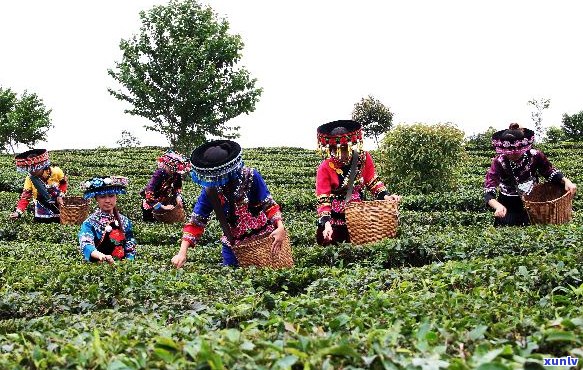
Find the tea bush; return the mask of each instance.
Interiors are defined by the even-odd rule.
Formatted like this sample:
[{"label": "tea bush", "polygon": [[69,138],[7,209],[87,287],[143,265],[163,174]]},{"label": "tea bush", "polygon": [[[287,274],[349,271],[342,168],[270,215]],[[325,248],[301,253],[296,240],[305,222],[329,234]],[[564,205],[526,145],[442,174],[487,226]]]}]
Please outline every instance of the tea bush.
[{"label": "tea bush", "polygon": [[[263,148],[244,150],[244,161],[260,170],[274,198],[284,207],[284,222],[292,240],[295,268],[284,270],[221,267],[219,223],[212,219],[198,247],[189,251],[189,260],[181,270],[172,269],[170,260],[178,248],[182,225],[142,223],[139,193],[149,179],[162,148],[142,148],[57,151],[50,154],[69,176],[71,194],[80,194],[79,183],[92,175],[113,173],[130,176],[128,194],[119,196],[120,211],[132,218],[139,246],[137,260],[110,265],[83,263],[77,244],[78,226],[34,224],[30,213],[15,222],[7,218],[18,198],[22,179],[13,169],[11,157],[0,155],[0,181],[15,184],[0,191],[0,369],[150,369],[234,369],[327,369],[346,368],[469,369],[542,368],[544,357],[583,356],[583,234],[580,196],[574,198],[575,218],[571,224],[493,229],[492,214],[483,204],[481,184],[493,152],[468,149],[458,171],[463,174],[457,190],[403,196],[398,237],[359,247],[350,244],[322,247],[315,245],[315,171],[319,160],[314,152],[296,148]],[[581,148],[573,144],[562,143],[544,148],[553,162],[575,182],[581,182]],[[184,196],[192,206],[201,189],[185,178]]]}]

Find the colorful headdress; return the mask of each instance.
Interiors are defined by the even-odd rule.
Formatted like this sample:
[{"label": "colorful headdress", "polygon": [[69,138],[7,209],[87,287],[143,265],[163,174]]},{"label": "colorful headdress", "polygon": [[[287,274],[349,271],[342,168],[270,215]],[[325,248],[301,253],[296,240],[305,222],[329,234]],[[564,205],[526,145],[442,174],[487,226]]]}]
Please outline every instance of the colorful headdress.
[{"label": "colorful headdress", "polygon": [[158,163],[159,167],[166,166],[170,168],[176,172],[180,174],[190,171],[191,165],[186,157],[178,153],[171,150],[168,150],[165,154],[158,158]]},{"label": "colorful headdress", "polygon": [[509,125],[509,129],[501,130],[493,134],[492,139],[492,144],[497,154],[504,154],[506,155],[517,154],[521,155],[527,151],[530,150],[534,141],[535,135],[533,131],[525,128],[520,128],[518,124],[514,123]]},{"label": "colorful headdress", "polygon": [[128,183],[127,177],[117,176],[110,176],[108,177],[95,177],[86,181],[81,184],[81,188],[85,191],[83,197],[86,199],[94,197],[97,195],[118,194],[125,194]]},{"label": "colorful headdress", "polygon": [[343,145],[347,145],[349,154],[352,152],[352,148],[355,144],[360,152],[362,150],[363,140],[362,127],[360,123],[350,120],[338,120],[321,125],[317,129],[318,150],[324,157],[331,157],[330,150],[333,146],[338,149]]},{"label": "colorful headdress", "polygon": [[233,141],[227,140],[216,140],[204,144],[196,148],[192,153],[190,160],[192,164],[191,176],[193,181],[198,184],[207,187],[220,186],[225,184],[232,179],[239,177],[243,167],[242,152],[240,145]]},{"label": "colorful headdress", "polygon": [[50,165],[49,154],[46,149],[33,149],[16,155],[15,160],[17,171],[20,172],[28,173],[36,171],[40,169],[48,168]]}]

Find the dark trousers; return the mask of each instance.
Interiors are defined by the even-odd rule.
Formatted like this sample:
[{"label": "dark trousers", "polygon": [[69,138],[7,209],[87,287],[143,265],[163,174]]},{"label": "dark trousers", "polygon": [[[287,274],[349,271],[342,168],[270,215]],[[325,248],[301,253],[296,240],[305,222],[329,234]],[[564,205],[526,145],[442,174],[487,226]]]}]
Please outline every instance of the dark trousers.
[{"label": "dark trousers", "polygon": [[154,222],[156,221],[153,215],[153,209],[146,209],[142,207],[143,221],[148,222]]},{"label": "dark trousers", "polygon": [[328,241],[329,240],[324,240],[323,234],[324,226],[318,226],[316,233],[316,240],[319,245],[326,246],[332,244],[337,244],[343,242],[350,242],[349,237],[348,230],[346,225],[332,225],[333,232],[332,233],[332,240]]},{"label": "dark trousers", "polygon": [[500,194],[497,200],[506,207],[507,211],[506,216],[501,218],[499,217],[495,217],[494,225],[495,227],[508,226],[525,226],[530,224],[530,221],[521,199],[519,196],[507,196],[503,194]]},{"label": "dark trousers", "polygon": [[52,217],[48,218],[34,217],[33,220],[33,222],[38,223],[60,223],[60,217]]}]

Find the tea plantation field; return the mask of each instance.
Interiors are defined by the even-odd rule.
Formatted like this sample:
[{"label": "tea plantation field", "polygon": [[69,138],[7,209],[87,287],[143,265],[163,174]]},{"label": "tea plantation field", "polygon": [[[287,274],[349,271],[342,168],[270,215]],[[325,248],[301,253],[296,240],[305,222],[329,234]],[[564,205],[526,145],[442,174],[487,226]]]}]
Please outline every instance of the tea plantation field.
[{"label": "tea plantation field", "polygon": [[[95,175],[119,174],[130,177],[129,194],[118,197],[119,210],[133,219],[139,248],[137,260],[110,265],[84,263],[77,246],[77,226],[33,224],[31,215],[13,222],[7,218],[18,198],[24,177],[16,173],[11,156],[0,155],[0,369],[240,369],[395,369],[470,369],[542,368],[544,357],[583,357],[583,201],[580,193],[574,200],[575,220],[567,225],[493,229],[492,215],[482,203],[482,180],[493,152],[469,149],[457,192],[424,196],[404,194],[401,206],[401,227],[397,238],[364,247],[345,245],[324,248],[315,245],[315,171],[320,159],[313,151],[294,148],[264,148],[243,150],[245,163],[260,170],[277,202],[282,205],[285,225],[290,233],[296,267],[288,270],[234,269],[220,266],[219,225],[212,220],[200,246],[191,250],[185,267],[176,271],[169,262],[178,249],[182,226],[141,223],[140,192],[148,180],[163,149],[150,147],[133,149],[101,149],[51,152],[52,162],[64,169],[70,180],[70,195],[80,195],[79,182]],[[583,189],[583,144],[564,144],[543,148],[552,162]],[[187,179],[184,196],[191,205],[201,189]]]}]

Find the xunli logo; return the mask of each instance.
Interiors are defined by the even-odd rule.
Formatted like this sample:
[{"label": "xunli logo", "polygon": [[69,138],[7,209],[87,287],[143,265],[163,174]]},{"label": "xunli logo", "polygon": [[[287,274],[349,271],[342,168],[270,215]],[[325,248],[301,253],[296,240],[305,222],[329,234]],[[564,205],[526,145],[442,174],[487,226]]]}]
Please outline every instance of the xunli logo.
[{"label": "xunli logo", "polygon": [[569,357],[555,358],[544,358],[544,366],[577,366],[579,359],[575,357],[567,356]]}]

